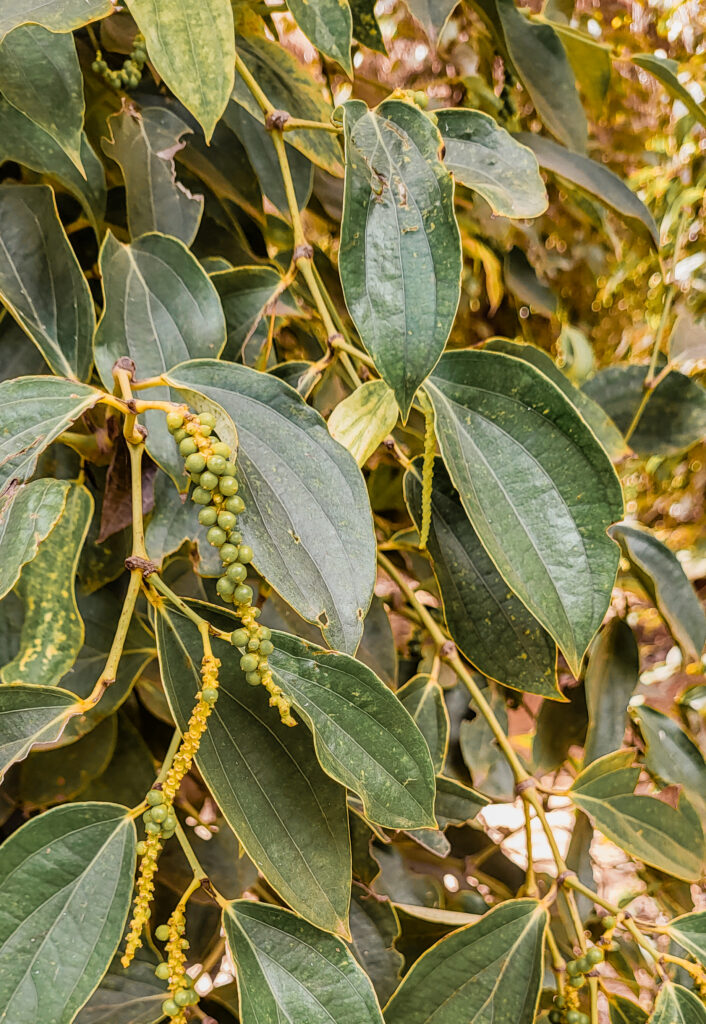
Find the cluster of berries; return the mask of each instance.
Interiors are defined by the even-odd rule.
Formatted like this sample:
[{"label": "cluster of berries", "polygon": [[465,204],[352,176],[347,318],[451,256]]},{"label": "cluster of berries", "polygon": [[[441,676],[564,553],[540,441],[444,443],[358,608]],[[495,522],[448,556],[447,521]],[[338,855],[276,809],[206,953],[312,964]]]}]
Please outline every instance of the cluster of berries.
[{"label": "cluster of berries", "polygon": [[[257,622],[261,611],[253,605],[253,589],[245,582],[253,553],[237,528],[237,518],[245,509],[245,504],[238,493],[239,487],[229,445],[213,436],[216,418],[208,412],[197,414],[174,412],[167,415],[167,425],[184,459],[184,466],[194,486],[191,496],[192,501],[201,506],[198,516],[200,524],[207,529],[206,541],[218,549],[224,570],[216,585],[217,592],[225,603],[232,604],[241,621],[241,627],[231,634],[231,643],[242,651],[240,666],[248,683],[254,686],[263,685],[270,695],[270,704],[277,709],[283,722],[288,725],[296,725],[289,702],[273,679],[268,659],[274,650],[269,629]],[[204,699],[208,700],[207,692],[203,690]]]},{"label": "cluster of berries", "polygon": [[568,980],[569,990],[566,995],[559,994],[554,998],[553,1007],[549,1014],[549,1024],[590,1024],[590,1017],[576,1007],[577,991],[585,984],[585,975],[605,959],[602,948],[595,946],[588,949],[586,953],[574,960],[567,962],[566,969]]},{"label": "cluster of berries", "polygon": [[549,1014],[549,1021],[553,1024],[590,1024],[590,1017],[579,1010],[574,1009],[566,1010],[566,1000],[561,996],[557,996],[554,1001],[554,1007]]},{"label": "cluster of berries", "polygon": [[132,48],[130,53],[123,63],[122,68],[115,70],[111,69],[103,58],[101,50],[97,51],[96,58],[92,64],[92,70],[99,75],[111,86],[117,90],[121,89],[136,88],[140,82],[144,65],[147,59],[144,36],[137,34],[134,39]]},{"label": "cluster of berries", "polygon": [[155,937],[158,941],[166,943],[168,959],[157,966],[155,972],[156,978],[169,982],[170,992],[169,997],[162,1003],[161,1010],[164,1015],[172,1018],[172,1024],[179,1024],[186,1019],[185,1008],[198,1004],[199,996],[194,987],[194,981],[184,970],[184,952],[189,946],[188,940],[183,935],[183,909],[180,904],[170,919],[169,923],[158,926],[155,930]]},{"label": "cluster of berries", "polygon": [[[177,823],[176,815],[172,806],[165,803],[164,795],[161,790],[153,789],[148,792],[146,799],[149,806],[142,816],[146,834],[157,836],[164,841],[174,835]],[[139,842],[136,847],[138,856],[143,856],[147,851],[147,843]]]}]

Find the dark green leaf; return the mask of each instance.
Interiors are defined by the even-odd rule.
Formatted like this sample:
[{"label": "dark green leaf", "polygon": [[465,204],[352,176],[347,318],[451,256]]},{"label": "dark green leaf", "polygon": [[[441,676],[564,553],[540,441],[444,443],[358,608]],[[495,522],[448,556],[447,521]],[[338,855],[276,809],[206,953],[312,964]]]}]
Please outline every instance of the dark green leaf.
[{"label": "dark green leaf", "polygon": [[519,301],[527,305],[532,313],[537,313],[548,318],[552,318],[557,315],[559,304],[556,296],[552,290],[540,280],[524,253],[519,247],[515,246],[506,254],[503,269],[506,285]]},{"label": "dark green leaf", "polygon": [[39,24],[24,24],[14,29],[3,38],[0,44],[0,91],[6,100],[47,132],[66,153],[81,172],[81,144],[84,110],[83,81],[72,34],[53,33]]},{"label": "dark green leaf", "polygon": [[353,69],[351,59],[352,15],[348,0],[287,0],[287,6],[302,31],[320,52],[338,62],[351,78]]},{"label": "dark green leaf", "polygon": [[536,157],[528,147],[520,144],[490,116],[480,111],[456,108],[435,110],[438,128],[445,146],[444,163],[458,182],[479,193],[489,204],[495,214],[512,218],[528,218],[540,216],[547,208],[547,196],[545,187],[540,175]]},{"label": "dark green leaf", "polygon": [[11,764],[26,757],[33,745],[57,741],[70,715],[78,709],[75,695],[59,688],[17,684],[0,686],[0,778]]},{"label": "dark green leaf", "polygon": [[40,544],[52,530],[64,509],[70,486],[68,482],[50,479],[40,479],[23,486],[0,501],[0,599],[13,588],[19,577],[23,566],[35,557]]},{"label": "dark green leaf", "polygon": [[[112,367],[121,356],[130,356],[136,364],[138,378],[160,375],[185,359],[203,356],[218,356],[225,342],[225,321],[218,296],[208,276],[188,249],[176,239],[154,233],[145,235],[130,245],[123,245],[108,231],[99,255],[105,306],[95,335],[95,356],[97,369],[106,388],[112,390]],[[150,454],[175,481],[180,489],[185,489],[188,483],[177,447],[167,430],[164,415],[160,410],[145,413],[144,421],[148,431],[147,447]],[[146,399],[169,400],[169,389],[159,387],[141,392]],[[223,437],[233,447],[233,438]]]},{"label": "dark green leaf", "polygon": [[362,634],[364,615],[370,603],[375,577],[375,546],[369,502],[362,476],[352,457],[330,437],[324,421],[292,388],[276,378],[232,363],[200,360],[178,366],[167,376],[174,387],[192,389],[222,407],[239,427],[238,477],[246,510],[241,517],[242,529],[253,549],[255,567],[304,618],[319,625],[330,646],[353,653]]},{"label": "dark green leaf", "polygon": [[125,183],[128,226],[132,239],[147,232],[161,232],[177,238],[189,246],[194,240],[200,223],[204,200],[202,196],[193,196],[176,178],[174,154],[185,146],[181,138],[191,130],[176,114],[164,107],[145,107],[139,112],[133,108],[125,108],[107,121],[109,135],[101,141],[104,152],[120,166]]},{"label": "dark green leaf", "polygon": [[0,16],[0,38],[18,25],[28,22],[35,22],[40,24],[54,32],[68,32],[111,14],[113,10],[111,0],[54,0],[50,4],[44,0],[5,0]]},{"label": "dark green leaf", "polygon": [[351,950],[372,983],[380,1004],[384,1005],[399,983],[399,974],[404,961],[394,944],[400,930],[397,915],[391,902],[381,900],[373,893],[368,893],[358,886],[353,887],[350,914],[350,927],[352,935]]},{"label": "dark green leaf", "polygon": [[649,72],[657,78],[671,95],[685,106],[692,117],[703,126],[706,126],[706,109],[697,102],[688,90],[681,83],[678,78],[679,66],[677,62],[671,59],[648,53],[633,55],[632,61],[639,67]]},{"label": "dark green leaf", "polygon": [[198,521],[198,506],[189,500],[181,500],[184,496],[177,493],[165,474],[160,473],[155,482],[155,508],[146,527],[145,540],[150,559],[161,565],[165,557],[177,551],[185,541],[195,542],[198,546],[199,558],[198,571],[202,576],[216,577],[221,575],[223,566],[217,550],[207,543],[204,530]]},{"label": "dark green leaf", "polygon": [[581,415],[612,459],[616,461],[628,454],[629,450],[620,432],[598,403],[589,398],[584,392],[573,385],[548,354],[533,345],[520,343],[502,338],[491,339],[484,347],[488,350],[501,352],[523,360],[535,366],[557,386]]},{"label": "dark green leaf", "polygon": [[639,525],[622,522],[611,528],[611,535],[619,543],[624,555],[630,562],[630,570],[660,612],[675,640],[689,660],[698,660],[706,643],[706,617],[700,601],[675,554],[652,533]]},{"label": "dark green leaf", "polygon": [[436,781],[437,788],[435,804],[435,812],[440,828],[445,829],[449,824],[457,825],[472,820],[489,801],[487,797],[453,779],[438,774]]},{"label": "dark green leaf", "polygon": [[[102,801],[118,800],[126,806],[135,806],[141,803],[146,792],[151,788],[156,774],[153,758],[147,745],[138,730],[124,714],[117,717],[117,739],[112,756],[105,770],[80,792],[83,800]],[[236,842],[229,830],[225,830],[232,838]]]},{"label": "dark green leaf", "polygon": [[[227,339],[225,348],[222,354],[223,359],[233,361],[239,358],[244,345],[252,335],[269,305],[281,289],[282,275],[271,266],[245,266],[213,273],[211,279],[221,300],[226,322]],[[288,300],[285,307],[289,312],[296,309]],[[287,299],[286,293],[279,301]]]},{"label": "dark green leaf", "polygon": [[383,37],[374,11],[375,3],[371,0],[351,0],[350,4],[353,22],[353,36],[360,44],[383,54],[387,53]]},{"label": "dark green leaf", "polygon": [[607,527],[622,515],[622,496],[619,482],[607,456],[590,430],[559,389],[534,367],[504,354],[482,351],[447,353],[426,386],[435,410],[437,436],[447,468],[473,526],[504,579],[541,624],[555,638],[576,675],[584,652],[608,609],[620,552],[606,534]]},{"label": "dark green leaf", "polygon": [[702,911],[683,915],[672,920],[668,926],[668,932],[670,936],[703,966],[706,966],[706,912]]},{"label": "dark green leaf", "polygon": [[[494,802],[511,801],[515,799],[514,776],[507,760],[498,745],[485,718],[477,711],[474,720],[462,719],[458,731],[458,740],[461,755],[471,777],[474,786],[484,797],[488,797]],[[508,729],[506,705],[496,686],[490,682],[484,694],[504,731]],[[555,704],[542,705],[553,709]]]},{"label": "dark green leaf", "polygon": [[36,557],[25,566],[16,589],[25,607],[18,654],[0,670],[0,679],[5,683],[18,682],[45,685],[56,684],[73,664],[83,641],[84,627],[76,602],[74,586],[78,560],[93,512],[93,501],[85,486],[73,484],[67,495],[64,511],[50,534],[43,542]]},{"label": "dark green leaf", "polygon": [[608,1007],[610,1024],[644,1024],[647,1020],[647,1014],[640,1005],[624,997],[611,993],[608,997]]},{"label": "dark green leaf", "polygon": [[480,0],[480,6],[500,29],[511,60],[540,117],[548,129],[565,145],[579,152],[585,150],[587,138],[587,121],[576,89],[574,73],[560,38],[549,23],[529,20],[515,5],[514,0]]},{"label": "dark green leaf", "polygon": [[434,826],[434,771],[425,739],[397,697],[365,666],[347,655],[329,652],[284,633],[273,633],[275,650],[269,659],[276,680],[307,720],[312,730],[318,759],[327,773],[362,798],[366,816],[370,821],[389,828],[414,828]]},{"label": "dark green leaf", "polygon": [[496,1020],[511,1021],[515,1024],[533,1024],[542,982],[544,934],[547,922],[547,912],[536,900],[519,899],[509,901],[487,913],[478,922],[456,930],[431,948],[412,967],[385,1009],[385,1024],[465,1024],[470,1020]]},{"label": "dark green leaf", "polygon": [[702,1002],[695,993],[670,981],[666,981],[660,990],[648,1024],[706,1024],[706,1008]]},{"label": "dark green leaf", "polygon": [[113,755],[117,738],[117,720],[115,715],[103,720],[95,729],[74,743],[54,749],[32,752],[20,766],[19,789],[19,798],[26,811],[30,811],[75,799],[96,778],[106,769]]},{"label": "dark green leaf", "polygon": [[454,213],[452,179],[439,159],[441,140],[438,130],[418,107],[390,99],[371,112],[361,100],[352,100],[342,107],[346,142],[346,172],[339,267],[346,303],[362,340],[374,360],[377,370],[394,392],[405,420],[416,392],[439,359],[451,329],[459,300],[461,261],[460,237]]},{"label": "dark green leaf", "polygon": [[655,246],[659,247],[659,232],[651,212],[621,179],[604,165],[556,144],[550,140],[532,133],[520,132],[514,137],[533,151],[541,168],[551,172],[595,198],[610,209],[635,229],[649,234]]},{"label": "dark green leaf", "polygon": [[588,722],[588,717],[584,690],[584,686],[570,686],[564,691],[569,703],[543,702],[535,723],[535,733],[532,743],[532,760],[535,771],[541,774],[558,771],[569,755],[571,746],[584,744]]},{"label": "dark green leaf", "polygon": [[[706,431],[706,392],[697,382],[677,371],[669,371],[650,393],[629,441],[630,447],[639,455],[647,456],[656,455],[668,456],[680,453],[701,441]],[[624,433],[629,428],[645,396],[644,382],[648,368],[638,365],[624,365],[605,368],[583,385],[584,392],[600,405]]]},{"label": "dark green leaf", "polygon": [[164,1018],[160,1007],[165,999],[164,983],[156,978],[154,973],[157,961],[147,952],[140,950],[127,970],[121,967],[118,957],[114,960],[100,984],[76,1019],[74,1024],[155,1024]]},{"label": "dark green leaf", "polygon": [[[434,463],[430,535],[428,545],[443,604],[445,619],[450,633],[463,652],[480,671],[508,686],[554,699],[562,699],[556,683],[556,645],[503,580],[469,521],[442,460],[438,457]],[[415,524],[420,527],[422,459],[417,459],[405,476],[404,485],[406,501]]]},{"label": "dark green leaf", "polygon": [[663,784],[672,784],[681,786],[688,799],[703,814],[706,810],[706,763],[699,749],[675,720],[645,704],[635,704],[630,710],[638,724],[646,745],[645,760],[648,771]]},{"label": "dark green leaf", "polygon": [[573,802],[591,816],[600,832],[632,856],[674,877],[693,882],[701,875],[704,853],[704,839],[698,815],[682,795],[676,808],[652,797],[632,794],[640,773],[639,767],[631,767],[635,752],[630,750],[604,756],[582,771],[573,783],[570,793]]},{"label": "dark green leaf", "polygon": [[442,31],[458,3],[458,0],[406,0],[409,10],[421,25],[430,40],[434,43]]},{"label": "dark green leaf", "polygon": [[234,80],[235,48],[233,17],[229,0],[202,0],[195,6],[184,7],[180,0],[130,0],[130,11],[146,41],[149,59],[166,84],[203,127],[208,142],[228,101]]},{"label": "dark green leaf", "polygon": [[95,325],[94,305],[88,285],[58,216],[53,191],[45,186],[5,186],[0,189],[0,230],[3,240],[0,256],[0,296],[18,322],[40,350],[54,372],[59,375],[84,379],[89,377],[92,364],[92,338]]},{"label": "dark green leaf", "polygon": [[85,178],[67,154],[46,131],[0,96],[0,159],[16,161],[57,181],[75,196],[84,209],[96,232],[105,210],[106,198],[106,184],[102,164],[89,144],[85,134],[82,136],[80,154]]},{"label": "dark green leaf", "polygon": [[[346,935],[350,884],[350,851],[344,790],[326,776],[318,764],[311,735],[303,722],[291,729],[282,725],[263,688],[248,686],[238,665],[239,653],[223,641],[214,640],[214,653],[220,660],[220,696],[197,754],[197,765],[225,817],[248,853],[273,887],[303,917],[328,930]],[[197,628],[181,615],[165,611],[157,620],[158,642],[163,679],[173,715],[182,730],[185,726],[199,690],[202,647]]]},{"label": "dark green leaf", "polygon": [[416,724],[425,740],[430,752],[435,772],[441,772],[445,758],[448,742],[449,719],[441,688],[438,683],[426,675],[418,675],[409,680],[398,692],[397,696]]},{"label": "dark green leaf", "polygon": [[113,804],[84,803],[61,806],[30,820],[0,846],[0,1002],[7,1020],[15,1024],[65,1024],[72,1019],[100,982],[120,942],[131,899],[135,854],[135,828],[126,808]]},{"label": "dark green leaf", "polygon": [[[275,108],[296,111],[298,118],[326,123],[330,121],[332,109],[322,96],[320,87],[311,74],[289,51],[262,35],[237,35],[237,48],[239,54]],[[306,129],[286,132],[287,141],[317,165],[338,177],[342,175],[341,151],[336,139],[330,132]],[[241,78],[237,74],[232,98],[247,109],[251,115],[264,123],[264,115]]]},{"label": "dark green leaf", "polygon": [[231,902],[224,910],[223,923],[238,975],[239,1007],[241,1024],[258,1024],[265,1021],[290,1020],[310,1024],[382,1024],[382,1014],[369,980],[340,939],[320,932],[290,912],[274,906],[244,900]]},{"label": "dark green leaf", "polygon": [[640,666],[638,647],[632,630],[623,620],[616,617],[603,628],[591,645],[584,683],[589,720],[585,746],[584,761],[586,765],[600,757],[621,747],[625,731],[627,709],[630,698],[638,683]]}]

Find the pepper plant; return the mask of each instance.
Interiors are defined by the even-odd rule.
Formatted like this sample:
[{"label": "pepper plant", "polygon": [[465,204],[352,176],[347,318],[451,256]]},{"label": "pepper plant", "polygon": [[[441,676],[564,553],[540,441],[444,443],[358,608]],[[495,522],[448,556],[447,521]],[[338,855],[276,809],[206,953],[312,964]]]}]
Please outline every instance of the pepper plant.
[{"label": "pepper plant", "polygon": [[552,0],[523,9],[510,0],[372,5],[371,0],[198,0],[5,0],[0,14],[0,829],[0,1020],[6,1024],[214,1024],[532,1024],[706,1024],[706,918],[703,884],[706,793],[702,603],[706,331],[703,245],[704,111],[696,81],[706,37],[702,11]]}]

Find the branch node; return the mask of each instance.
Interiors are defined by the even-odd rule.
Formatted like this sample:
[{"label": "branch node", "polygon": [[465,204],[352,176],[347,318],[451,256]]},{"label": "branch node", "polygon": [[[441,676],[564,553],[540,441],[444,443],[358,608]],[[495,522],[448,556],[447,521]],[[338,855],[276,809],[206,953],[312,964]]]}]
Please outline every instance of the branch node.
[{"label": "branch node", "polygon": [[113,367],[113,373],[119,370],[126,371],[129,375],[130,379],[133,381],[136,370],[136,366],[133,360],[127,356],[123,356],[116,361]]},{"label": "branch node", "polygon": [[516,795],[519,796],[527,790],[536,788],[536,781],[532,778],[527,778],[520,781],[515,785],[514,790]]},{"label": "branch node", "polygon": [[441,647],[440,652],[440,656],[445,659],[451,658],[455,656],[457,652],[456,644],[451,640],[447,640]]},{"label": "branch node", "polygon": [[201,887],[213,901],[217,903],[218,899],[216,893],[210,880],[208,877],[202,877],[200,880]]},{"label": "branch node", "polygon": [[299,259],[313,260],[314,252],[313,246],[308,243],[304,243],[296,246],[294,249],[292,258],[295,265]]},{"label": "branch node", "polygon": [[569,878],[573,878],[577,877],[575,872],[567,869],[558,875],[556,881],[557,887],[562,887]]},{"label": "branch node", "polygon": [[138,569],[142,571],[143,578],[146,578],[158,570],[158,565],[150,560],[139,556],[132,555],[125,559],[124,565],[130,571]]},{"label": "branch node", "polygon": [[291,116],[288,112],[280,109],[274,109],[265,117],[265,125],[268,131],[277,130],[282,130],[287,122],[290,120]]}]

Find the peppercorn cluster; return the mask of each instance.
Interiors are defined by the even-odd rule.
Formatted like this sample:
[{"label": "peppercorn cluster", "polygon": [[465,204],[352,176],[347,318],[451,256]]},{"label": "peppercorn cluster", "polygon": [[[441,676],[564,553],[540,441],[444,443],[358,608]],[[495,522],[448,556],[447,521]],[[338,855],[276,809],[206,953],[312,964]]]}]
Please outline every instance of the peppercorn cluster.
[{"label": "peppercorn cluster", "polygon": [[118,90],[122,89],[135,88],[140,82],[143,68],[147,58],[144,37],[139,33],[135,36],[130,54],[123,62],[122,68],[114,70],[110,68],[104,59],[100,50],[96,51],[96,58],[92,64],[92,70],[103,78],[107,84]]},{"label": "peppercorn cluster", "polygon": [[549,1014],[550,1024],[590,1024],[590,1017],[579,1010],[576,1005],[579,990],[585,983],[585,976],[604,960],[604,952],[600,947],[592,946],[585,954],[567,963],[566,970],[569,989],[565,995],[559,994],[554,998],[553,1007]]},{"label": "peppercorn cluster", "polygon": [[169,981],[169,996],[162,1004],[162,1013],[172,1019],[172,1024],[186,1024],[186,1008],[195,1005],[200,998],[194,988],[194,981],[186,972],[186,951],[189,947],[189,943],[185,936],[185,904],[183,898],[177,905],[167,924],[160,925],[155,930],[155,937],[158,941],[166,943],[167,960],[159,964],[155,970],[156,978]]},{"label": "peppercorn cluster", "polygon": [[270,705],[278,709],[283,724],[290,726],[296,725],[289,702],[274,679],[267,659],[274,649],[270,630],[257,622],[261,611],[253,605],[253,589],[245,582],[253,553],[237,528],[238,518],[245,510],[245,504],[238,493],[239,487],[229,445],[213,436],[216,418],[208,412],[197,414],[174,412],[167,415],[167,425],[177,444],[193,486],[191,500],[201,506],[198,515],[199,523],[207,529],[206,540],[218,549],[224,569],[215,587],[223,602],[233,605],[242,625],[231,634],[231,643],[241,651],[240,665],[247,683],[254,686],[263,685],[270,695]]}]

